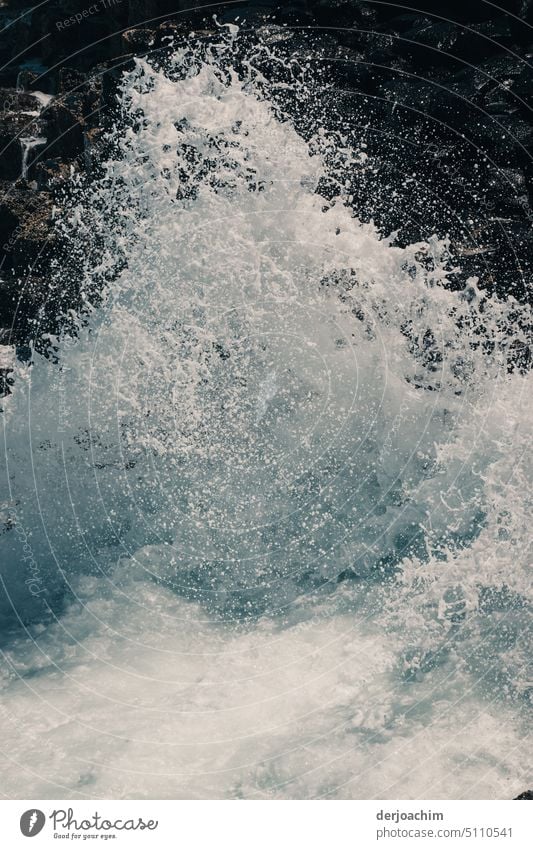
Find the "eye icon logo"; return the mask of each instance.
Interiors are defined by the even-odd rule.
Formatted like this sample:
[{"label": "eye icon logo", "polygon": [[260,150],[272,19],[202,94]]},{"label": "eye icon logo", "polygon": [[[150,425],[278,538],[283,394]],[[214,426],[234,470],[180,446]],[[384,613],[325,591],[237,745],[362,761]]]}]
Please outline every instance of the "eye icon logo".
[{"label": "eye icon logo", "polygon": [[46,818],[43,812],[37,809],[30,809],[22,814],[20,821],[20,828],[23,835],[27,837],[33,837],[40,833],[45,824]]}]

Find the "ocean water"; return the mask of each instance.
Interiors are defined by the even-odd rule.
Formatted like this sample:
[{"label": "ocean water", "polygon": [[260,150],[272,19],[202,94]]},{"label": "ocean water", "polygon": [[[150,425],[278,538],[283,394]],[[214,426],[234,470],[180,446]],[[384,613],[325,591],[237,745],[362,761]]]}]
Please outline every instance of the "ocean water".
[{"label": "ocean water", "polygon": [[[237,59],[233,30],[217,46],[177,49],[160,66],[141,59],[122,81],[118,122],[108,137],[109,157],[98,182],[75,186],[57,224],[70,246],[86,301],[83,319],[71,314],[58,337],[48,337],[49,357],[35,351],[32,364],[16,366],[14,392],[4,403],[0,553],[2,788],[13,798],[510,798],[530,783],[531,657],[530,489],[531,377],[510,365],[512,345],[526,340],[527,312],[517,302],[487,297],[474,277],[457,287],[458,266],[443,235],[404,247],[356,216],[347,185],[332,202],[321,195],[322,181],[365,166],[366,154],[317,124],[304,134],[282,108],[284,91],[293,104],[303,97],[306,82],[292,78],[274,90],[252,61]],[[96,282],[103,295],[95,306]]]}]

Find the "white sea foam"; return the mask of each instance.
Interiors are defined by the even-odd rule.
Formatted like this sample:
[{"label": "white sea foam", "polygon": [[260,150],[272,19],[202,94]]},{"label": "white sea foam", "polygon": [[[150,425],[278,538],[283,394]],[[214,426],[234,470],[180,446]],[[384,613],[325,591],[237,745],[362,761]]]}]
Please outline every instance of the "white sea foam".
[{"label": "white sea foam", "polygon": [[[245,79],[228,64],[229,44],[209,56],[178,52],[164,72],[141,60],[124,79],[121,99],[125,121],[110,137],[116,151],[100,181],[74,203],[63,226],[86,265],[87,282],[107,279],[104,301],[74,338],[52,339],[60,364],[36,354],[32,368],[20,366],[5,415],[7,497],[1,549],[6,616],[13,607],[34,638],[13,637],[6,656],[4,717],[11,758],[27,766],[18,775],[35,797],[60,796],[257,796],[506,797],[526,782],[527,758],[519,742],[532,685],[526,669],[529,619],[527,457],[530,377],[508,369],[509,347],[520,335],[517,304],[486,298],[474,278],[458,293],[448,287],[454,267],[445,238],[401,248],[355,217],[345,196],[330,204],[316,191],[326,167],[320,152],[332,145],[320,127],[304,142],[249,66]],[[343,162],[361,151],[338,150]],[[7,783],[15,796],[19,777]]]}]

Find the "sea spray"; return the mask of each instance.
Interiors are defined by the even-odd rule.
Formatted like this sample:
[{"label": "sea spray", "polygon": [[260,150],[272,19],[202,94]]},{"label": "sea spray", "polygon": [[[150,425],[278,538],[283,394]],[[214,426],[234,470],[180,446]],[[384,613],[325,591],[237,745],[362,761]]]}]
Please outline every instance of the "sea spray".
[{"label": "sea spray", "polygon": [[[81,262],[88,307],[74,329],[49,340],[51,357],[35,353],[31,368],[19,366],[4,418],[9,502],[27,533],[52,615],[62,617],[43,634],[32,625],[36,648],[17,646],[11,661],[15,669],[40,665],[39,652],[66,668],[71,644],[76,685],[63,708],[79,717],[76,689],[83,686],[82,657],[89,657],[99,692],[120,690],[126,705],[122,735],[154,741],[147,723],[153,711],[164,713],[164,735],[193,740],[192,753],[171,751],[170,767],[158,747],[150,761],[153,774],[191,772],[198,777],[173,785],[177,795],[362,795],[357,770],[373,768],[373,746],[391,747],[385,759],[392,774],[377,770],[369,794],[395,787],[392,747],[405,736],[409,751],[434,731],[445,739],[460,707],[467,726],[497,694],[520,715],[532,692],[525,668],[530,597],[527,567],[526,446],[530,377],[509,366],[511,345],[526,342],[520,305],[487,297],[475,277],[456,287],[457,269],[445,237],[402,247],[354,215],[348,194],[327,201],[320,193],[321,180],[334,168],[333,142],[319,125],[303,139],[253,66],[232,67],[232,39],[215,50],[176,50],[168,65],[156,67],[142,59],[123,78],[120,103],[124,118],[106,140],[114,151],[97,182],[77,194],[60,225]],[[26,623],[43,619],[42,601],[28,595],[26,568],[13,527],[0,537],[5,612]],[[278,747],[274,706],[284,688],[294,693],[294,678],[279,672],[301,645],[306,677],[314,674],[305,664],[313,645],[327,647],[318,676],[331,688],[331,700],[316,681],[294,704]],[[203,761],[197,714],[237,711],[252,737],[254,702],[262,703],[258,749],[240,753],[235,740],[239,722],[209,719],[209,756]],[[230,680],[251,680],[254,654],[268,653],[278,644],[273,671],[244,697],[226,690],[206,655],[220,653]],[[158,680],[152,699],[137,701],[138,666]],[[100,766],[94,779],[102,795],[121,792]],[[307,775],[302,753],[309,745],[322,767]],[[231,780],[207,778],[229,760]],[[487,713],[480,760],[496,720]],[[188,688],[204,668],[207,692]],[[141,743],[120,762],[125,770],[139,755]],[[126,676],[111,683],[107,663]],[[426,785],[415,780],[413,795],[424,796]],[[166,796],[155,778],[147,791]],[[340,164],[346,166],[346,150],[336,144]],[[366,749],[352,756],[351,738]],[[100,304],[90,306],[97,280]],[[465,770],[464,787],[476,782]]]}]

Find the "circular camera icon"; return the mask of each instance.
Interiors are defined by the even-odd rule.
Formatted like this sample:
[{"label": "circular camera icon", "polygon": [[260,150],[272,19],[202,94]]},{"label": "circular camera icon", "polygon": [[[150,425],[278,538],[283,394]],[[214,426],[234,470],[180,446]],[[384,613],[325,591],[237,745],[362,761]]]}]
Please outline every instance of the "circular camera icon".
[{"label": "circular camera icon", "polygon": [[33,837],[40,833],[45,824],[46,818],[44,813],[38,809],[30,809],[23,813],[20,819],[20,829],[23,835],[27,837]]}]

